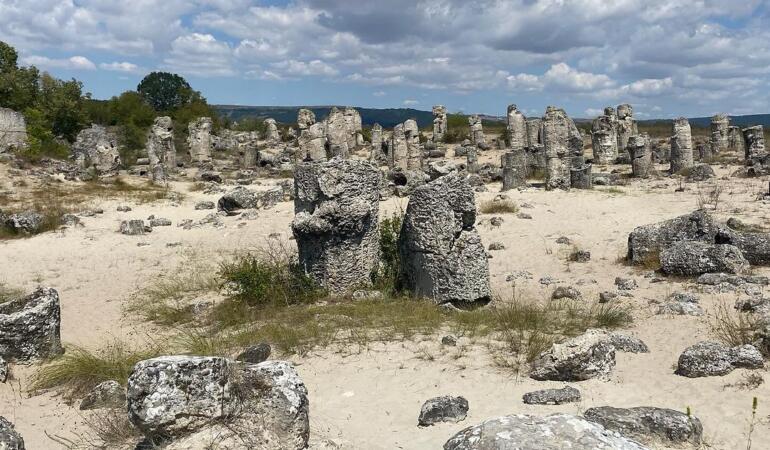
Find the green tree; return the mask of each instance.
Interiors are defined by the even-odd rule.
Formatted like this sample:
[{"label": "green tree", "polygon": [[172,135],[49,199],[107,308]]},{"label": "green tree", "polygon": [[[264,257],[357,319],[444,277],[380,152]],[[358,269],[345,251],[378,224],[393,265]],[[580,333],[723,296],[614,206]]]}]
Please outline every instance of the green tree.
[{"label": "green tree", "polygon": [[36,99],[37,95],[39,72],[35,67],[19,68],[17,64],[18,55],[15,49],[4,42],[0,41],[0,107],[4,107],[19,111],[22,111],[33,103]]},{"label": "green tree", "polygon": [[201,100],[205,101],[198,92],[194,91],[186,80],[182,77],[178,75],[166,72],[152,72],[143,79],[138,85],[137,90],[148,103],[151,106],[157,111],[171,111],[179,108],[197,100]]},{"label": "green tree", "polygon": [[42,112],[50,124],[54,136],[61,136],[71,142],[75,140],[77,134],[83,127],[87,120],[84,104],[84,100],[90,97],[90,93],[84,96],[82,92],[82,83],[74,79],[67,81],[56,79],[47,73],[43,73],[40,78],[39,85],[39,93],[35,107]]}]

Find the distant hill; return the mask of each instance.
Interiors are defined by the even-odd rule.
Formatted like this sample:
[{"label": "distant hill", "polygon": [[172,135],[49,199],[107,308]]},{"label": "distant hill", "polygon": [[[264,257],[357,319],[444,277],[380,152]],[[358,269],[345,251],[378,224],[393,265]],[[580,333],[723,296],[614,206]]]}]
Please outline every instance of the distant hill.
[{"label": "distant hill", "polygon": [[[303,107],[261,106],[214,105],[213,107],[221,117],[227,117],[236,121],[246,117],[259,118],[266,118],[270,117],[281,123],[296,123],[297,113],[300,108],[304,108],[312,110],[316,116],[317,120],[321,120],[327,116],[332,106],[309,106]],[[408,108],[384,109],[356,108],[361,115],[363,124],[369,126],[378,123],[385,128],[390,128],[409,119],[415,119],[420,127],[426,127],[432,124],[433,118],[431,111],[424,111]]]},{"label": "distant hill", "polygon": [[[248,106],[226,105],[214,105],[213,108],[223,117],[227,117],[236,121],[245,117],[264,118],[271,117],[282,123],[295,123],[299,108],[307,108],[314,112],[319,121],[327,116],[332,105],[324,106],[291,107],[279,106]],[[428,127],[432,124],[433,117],[431,111],[423,111],[410,108],[377,109],[371,108],[356,108],[361,114],[363,124],[371,126],[376,122],[386,128],[390,128],[411,118],[416,120],[421,128]],[[756,115],[730,116],[731,124],[743,127],[758,125],[770,127],[770,114],[759,114]],[[688,119],[692,126],[700,128],[709,127],[711,117],[697,117]],[[653,126],[671,123],[671,119],[651,119],[647,120],[640,120],[639,123]],[[505,121],[504,117],[481,115],[485,122],[496,122]],[[592,119],[582,118],[576,118],[575,123],[590,123]]]}]

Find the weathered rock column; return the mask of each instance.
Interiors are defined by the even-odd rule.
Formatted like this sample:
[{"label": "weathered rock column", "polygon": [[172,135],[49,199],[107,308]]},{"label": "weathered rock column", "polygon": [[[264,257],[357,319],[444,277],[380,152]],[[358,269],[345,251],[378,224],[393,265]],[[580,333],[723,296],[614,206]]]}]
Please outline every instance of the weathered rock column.
[{"label": "weathered rock column", "polygon": [[121,162],[116,136],[104,127],[95,124],[90,127],[82,130],[78,133],[76,140],[72,147],[72,154],[73,158],[82,169],[94,169],[98,175],[111,174],[115,173],[119,169]]},{"label": "weathered rock column", "polygon": [[466,170],[470,173],[478,173],[479,169],[478,156],[478,149],[475,147],[468,147],[466,155]]},{"label": "weathered rock column", "polygon": [[486,145],[485,139],[483,131],[482,121],[478,115],[472,115],[468,117],[470,129],[470,136],[471,144],[477,146],[482,146]]},{"label": "weathered rock column", "polygon": [[618,143],[617,147],[618,151],[627,148],[627,143],[630,136],[638,134],[637,124],[633,116],[633,109],[631,105],[627,104],[622,104],[617,107],[617,131]]},{"label": "weathered rock column", "polygon": [[749,175],[755,176],[764,174],[764,170],[767,163],[768,154],[766,150],[762,125],[759,125],[743,129],[745,153],[745,162],[749,169]]},{"label": "weathered rock column", "polygon": [[354,108],[348,107],[343,110],[344,117],[347,128],[347,136],[348,150],[353,151],[363,146],[362,123],[362,119],[359,112]]},{"label": "weathered rock column", "polygon": [[436,105],[432,107],[433,121],[433,142],[443,142],[445,135],[447,131],[447,111],[445,106],[441,105]]},{"label": "weathered rock column", "polygon": [[526,146],[528,169],[528,175],[536,173],[545,173],[546,160],[543,142],[543,130],[541,118],[529,118],[526,120],[527,134],[527,148]]},{"label": "weathered rock column", "polygon": [[300,131],[308,129],[311,126],[316,123],[316,119],[315,115],[312,110],[302,108],[298,110],[297,124]]},{"label": "weathered rock column", "polygon": [[344,113],[335,107],[332,107],[326,121],[326,134],[329,150],[328,154],[332,157],[340,156],[348,159],[350,150],[348,135],[348,123]]},{"label": "weathered rock column", "polygon": [[450,303],[462,308],[488,303],[491,295],[487,254],[475,226],[476,212],[474,194],[466,179],[455,173],[450,173],[413,190],[403,222],[398,244],[402,265],[402,278],[405,286],[417,295],[431,298],[438,303]]},{"label": "weathered rock column", "polygon": [[307,128],[301,131],[298,139],[299,151],[299,161],[324,161],[327,159],[326,146],[326,126],[322,123],[314,123]]},{"label": "weathered rock column", "polygon": [[728,134],[729,130],[729,117],[724,114],[717,114],[711,118],[711,128],[710,145],[712,154],[717,154],[728,149],[729,145],[729,138]]},{"label": "weathered rock column", "polygon": [[570,168],[570,183],[572,188],[579,189],[593,189],[592,174],[592,164],[582,164]]},{"label": "weathered rock column", "polygon": [[547,190],[560,189],[569,190],[571,185],[570,168],[574,142],[580,135],[574,124],[563,109],[549,106],[543,119],[543,132],[546,160],[546,177],[545,182]]},{"label": "weathered rock column", "polygon": [[631,157],[632,171],[633,176],[637,178],[649,178],[653,169],[651,144],[649,137],[646,133],[643,134],[631,136],[628,141],[627,149]]},{"label": "weathered rock column", "polygon": [[147,153],[150,165],[150,170],[153,183],[160,184],[166,183],[170,172],[174,171],[176,167],[176,150],[174,141],[173,124],[172,119],[166,116],[156,117],[150,129],[147,139],[146,146]]},{"label": "weathered rock column", "polygon": [[383,150],[383,128],[379,123],[375,123],[371,129],[371,149],[370,156],[369,160],[375,163],[379,163],[385,160],[386,156]]},{"label": "weathered rock column", "polygon": [[526,177],[527,175],[527,162],[526,153],[524,149],[508,151],[501,156],[502,176],[502,191],[506,191],[527,185]]},{"label": "weathered rock column", "polygon": [[292,223],[292,229],[298,246],[300,267],[314,280],[334,294],[341,294],[371,283],[371,274],[379,265],[379,201],[380,171],[369,162],[336,157],[327,162],[319,163],[299,163],[295,170],[295,217]]},{"label": "weathered rock column", "polygon": [[745,154],[745,144],[743,134],[741,128],[737,126],[728,126],[728,146],[730,150],[736,151],[740,154]]},{"label": "weathered rock column", "polygon": [[592,137],[593,157],[594,162],[598,164],[611,164],[615,162],[619,156],[618,141],[617,133],[618,129],[617,117],[613,108],[609,107],[604,110],[604,115],[598,117],[593,121],[591,137]]},{"label": "weathered rock column", "polygon": [[236,137],[239,153],[242,158],[242,168],[249,169],[257,167],[259,160],[259,155],[258,142],[259,136],[258,132],[254,131],[253,132],[239,133]]},{"label": "weathered rock column", "polygon": [[264,121],[266,128],[266,139],[269,143],[274,144],[279,143],[281,140],[280,134],[275,119],[269,118]]},{"label": "weathered rock column", "polygon": [[527,120],[524,115],[520,112],[515,104],[510,104],[507,109],[507,130],[508,144],[509,148],[515,152],[522,151],[528,146],[528,139]]},{"label": "weathered rock column", "polygon": [[408,146],[403,124],[399,124],[394,127],[391,138],[390,151],[390,168],[396,168],[407,169],[408,153]]},{"label": "weathered rock column", "polygon": [[14,149],[18,150],[26,148],[27,144],[26,122],[22,113],[6,108],[0,108],[0,154]]},{"label": "weathered rock column", "polygon": [[681,117],[673,120],[673,135],[671,138],[670,163],[670,172],[674,174],[684,169],[688,169],[694,165],[693,154],[693,147],[691,135],[691,126],[686,118]]},{"label": "weathered rock column", "polygon": [[422,148],[420,147],[419,136],[419,129],[417,123],[414,119],[409,119],[404,122],[404,130],[407,147],[407,170],[421,170],[422,166]]},{"label": "weathered rock column", "polygon": [[210,117],[201,117],[189,123],[188,128],[189,133],[187,141],[189,149],[190,158],[192,163],[203,163],[211,161],[211,152],[213,145],[211,137],[212,121]]}]

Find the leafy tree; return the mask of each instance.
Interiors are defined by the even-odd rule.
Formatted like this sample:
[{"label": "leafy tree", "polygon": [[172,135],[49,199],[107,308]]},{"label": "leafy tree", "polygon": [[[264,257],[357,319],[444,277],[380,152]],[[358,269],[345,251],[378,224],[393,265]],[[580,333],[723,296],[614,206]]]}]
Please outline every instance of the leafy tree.
[{"label": "leafy tree", "polygon": [[37,95],[39,72],[35,67],[21,68],[17,66],[18,55],[15,49],[4,42],[0,41],[0,106],[9,108],[14,110],[21,111],[31,105],[35,100]]},{"label": "leafy tree", "polygon": [[198,92],[193,90],[186,80],[182,77],[178,75],[166,72],[152,72],[143,79],[138,85],[137,90],[148,103],[157,111],[169,111],[174,110],[198,100],[204,100]]},{"label": "leafy tree", "polygon": [[[74,79],[67,81],[57,79],[44,72],[39,81],[39,94],[35,107],[42,112],[51,126],[51,130],[55,136],[62,136],[71,142],[75,140],[77,134],[85,125],[87,118],[85,113],[84,98],[82,91],[82,83]],[[91,97],[89,93],[85,98]]]}]

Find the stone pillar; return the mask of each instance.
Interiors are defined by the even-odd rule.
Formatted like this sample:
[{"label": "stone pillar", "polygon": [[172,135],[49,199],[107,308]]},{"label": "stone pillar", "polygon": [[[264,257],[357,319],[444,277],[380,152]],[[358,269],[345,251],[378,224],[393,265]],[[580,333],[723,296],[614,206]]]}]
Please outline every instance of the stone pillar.
[{"label": "stone pillar", "polygon": [[627,104],[618,105],[617,112],[617,133],[618,143],[617,147],[618,151],[627,148],[627,143],[630,136],[638,134],[637,124],[633,116],[633,109],[631,105]]},{"label": "stone pillar", "polygon": [[242,133],[237,137],[239,150],[242,156],[242,167],[245,169],[257,168],[259,161],[259,154],[258,143],[259,135],[255,130],[254,132]]},{"label": "stone pillar", "polygon": [[468,173],[478,173],[479,169],[478,158],[478,151],[477,147],[468,147],[466,157],[467,162],[466,166]]},{"label": "stone pillar", "polygon": [[570,183],[572,188],[579,189],[592,189],[593,186],[592,181],[592,164],[582,164],[570,168]]},{"label": "stone pillar", "polygon": [[335,107],[332,107],[326,121],[326,134],[329,151],[328,153],[333,157],[339,156],[348,159],[350,150],[349,145],[349,133],[347,120],[344,113]]},{"label": "stone pillar", "polygon": [[472,115],[468,117],[470,128],[470,136],[471,144],[477,146],[483,146],[486,144],[484,135],[483,130],[482,121],[478,115]]},{"label": "stone pillar", "polygon": [[264,121],[266,128],[266,140],[271,143],[275,144],[281,141],[280,133],[279,132],[275,119],[269,118]]},{"label": "stone pillar", "polygon": [[613,108],[606,108],[604,115],[598,117],[593,121],[591,135],[592,139],[593,157],[593,161],[598,164],[611,164],[615,162],[619,156],[618,141],[618,135],[617,137],[618,127],[617,119]]},{"label": "stone pillar", "polygon": [[629,138],[627,149],[631,157],[632,173],[635,178],[649,178],[653,171],[652,152],[649,136],[646,134],[634,135]]},{"label": "stone pillar", "polygon": [[510,104],[507,109],[507,129],[508,145],[510,149],[516,152],[524,150],[528,145],[528,141],[527,120],[523,114],[518,110],[516,104]]},{"label": "stone pillar", "polygon": [[543,133],[546,161],[546,173],[545,184],[547,190],[559,189],[570,190],[571,178],[570,172],[572,155],[575,150],[575,142],[580,136],[579,132],[572,121],[563,109],[549,106],[543,119]]},{"label": "stone pillar", "polygon": [[745,153],[745,162],[749,169],[749,175],[754,176],[763,175],[767,164],[767,160],[768,154],[765,147],[763,128],[762,124],[743,129]]},{"label": "stone pillar", "polygon": [[324,161],[327,159],[326,146],[326,126],[322,123],[314,123],[306,129],[302,130],[298,139],[299,151],[298,161]]},{"label": "stone pillar", "polygon": [[26,148],[27,144],[26,122],[22,113],[6,108],[0,108],[0,154],[12,150],[20,150]]},{"label": "stone pillar", "polygon": [[154,122],[150,129],[147,137],[146,148],[149,161],[151,175],[153,183],[160,184],[166,184],[169,173],[176,169],[176,152],[174,140],[173,125],[172,118],[165,116],[155,118]]},{"label": "stone pillar", "polygon": [[703,162],[707,162],[713,157],[712,144],[710,143],[701,143],[696,145],[696,149],[699,161]]},{"label": "stone pillar", "polygon": [[298,110],[298,116],[297,120],[298,128],[300,131],[307,129],[312,125],[316,123],[316,119],[315,115],[312,110],[302,108]]},{"label": "stone pillar", "polygon": [[414,189],[410,197],[398,242],[404,286],[419,297],[428,297],[440,304],[449,303],[464,309],[485,304],[490,300],[488,257],[475,225],[476,219],[476,208],[474,194],[466,179],[456,173],[450,173]]},{"label": "stone pillar", "polygon": [[295,170],[295,217],[292,223],[292,230],[297,243],[299,264],[306,274],[334,294],[343,294],[371,283],[371,273],[377,269],[379,262],[379,203],[380,171],[368,161],[350,160],[337,157],[327,162],[299,163]]},{"label": "stone pillar", "polygon": [[432,107],[433,118],[433,142],[443,142],[445,135],[447,131],[447,111],[445,106],[441,105],[437,105]]},{"label": "stone pillar", "polygon": [[673,135],[671,138],[670,163],[670,172],[674,174],[684,169],[688,169],[694,165],[693,150],[693,145],[691,135],[691,126],[686,118],[681,117],[673,120]]},{"label": "stone pillar", "polygon": [[407,170],[420,170],[422,167],[422,151],[419,140],[419,129],[417,123],[414,119],[409,119],[404,122],[403,126],[407,145]]},{"label": "stone pillar", "polygon": [[505,153],[501,156],[502,176],[502,192],[506,191],[527,185],[526,176],[527,178],[527,162],[526,153],[524,149],[514,150]]},{"label": "stone pillar", "polygon": [[527,145],[526,149],[527,153],[528,175],[536,173],[544,173],[546,165],[546,161],[543,143],[543,130],[541,118],[529,118],[526,120],[527,134]]},{"label": "stone pillar", "polygon": [[75,141],[72,146],[72,157],[82,169],[92,169],[99,175],[112,174],[118,171],[121,161],[118,146],[117,138],[113,133],[102,126],[94,124],[91,127],[82,129],[78,134]]},{"label": "stone pillar", "polygon": [[728,126],[728,145],[729,149],[737,152],[740,154],[745,154],[745,144],[743,134],[741,128],[737,126]]},{"label": "stone pillar", "polygon": [[399,124],[394,127],[391,139],[390,150],[390,168],[400,168],[407,171],[408,157],[408,146],[403,124]]},{"label": "stone pillar", "polygon": [[345,108],[343,113],[347,127],[347,133],[348,147],[349,151],[353,151],[363,145],[362,124],[362,120],[360,114],[356,109],[349,107]]},{"label": "stone pillar", "polygon": [[202,117],[189,123],[188,128],[189,133],[187,141],[189,149],[190,158],[192,163],[203,163],[211,161],[211,151],[213,146],[211,137],[212,121],[210,117]]},{"label": "stone pillar", "polygon": [[710,145],[712,154],[717,154],[728,149],[729,143],[728,130],[729,132],[729,117],[724,114],[717,114],[711,118],[711,128]]},{"label": "stone pillar", "polygon": [[371,162],[378,163],[385,159],[385,155],[383,151],[383,130],[382,126],[375,122],[371,129],[371,150],[369,159]]}]

